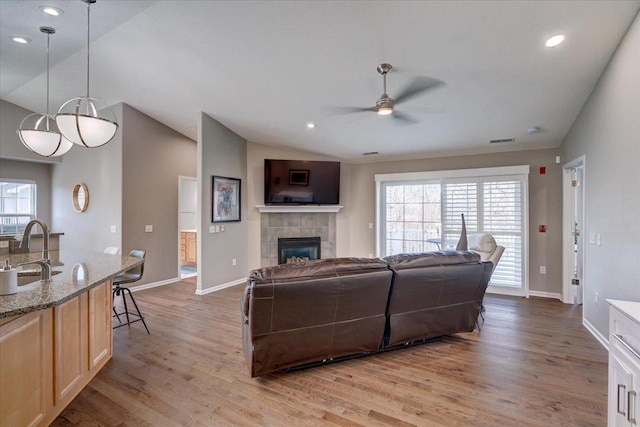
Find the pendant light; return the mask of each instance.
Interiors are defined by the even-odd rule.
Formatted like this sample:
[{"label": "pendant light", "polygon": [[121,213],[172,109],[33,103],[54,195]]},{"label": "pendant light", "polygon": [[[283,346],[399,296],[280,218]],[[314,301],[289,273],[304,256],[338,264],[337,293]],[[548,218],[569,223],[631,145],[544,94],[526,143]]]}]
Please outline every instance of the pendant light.
[{"label": "pendant light", "polygon": [[109,142],[114,136],[118,128],[118,124],[112,110],[103,102],[89,96],[89,70],[90,48],[90,5],[97,0],[81,0],[87,4],[87,77],[86,96],[71,99],[61,106],[55,119],[62,134],[73,143],[89,148],[99,147]]},{"label": "pendant light", "polygon": [[17,133],[21,141],[27,149],[43,157],[51,157],[60,156],[66,153],[72,148],[73,144],[60,134],[54,116],[49,114],[49,58],[50,36],[55,33],[55,29],[48,27],[40,27],[40,31],[47,35],[47,89],[46,114],[33,113],[25,117],[21,122]]}]

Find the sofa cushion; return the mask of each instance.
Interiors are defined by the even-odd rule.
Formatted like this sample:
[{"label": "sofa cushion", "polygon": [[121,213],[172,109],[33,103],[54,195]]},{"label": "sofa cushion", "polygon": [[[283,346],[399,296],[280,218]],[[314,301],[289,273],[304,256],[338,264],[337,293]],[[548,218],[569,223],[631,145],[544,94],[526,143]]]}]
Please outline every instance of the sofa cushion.
[{"label": "sofa cushion", "polygon": [[390,255],[383,259],[395,270],[399,270],[415,268],[421,268],[437,266],[461,264],[475,262],[480,262],[481,258],[479,254],[469,251],[464,251],[447,250],[443,251],[439,251],[423,253]]},{"label": "sofa cushion", "polygon": [[371,259],[367,258],[355,258],[350,258],[323,259],[296,264],[283,264],[254,270],[250,273],[249,280],[256,282],[289,279],[298,279],[307,277],[312,278],[316,278],[326,276],[331,276],[375,270],[383,270],[388,269],[387,264],[382,259],[378,258]]}]

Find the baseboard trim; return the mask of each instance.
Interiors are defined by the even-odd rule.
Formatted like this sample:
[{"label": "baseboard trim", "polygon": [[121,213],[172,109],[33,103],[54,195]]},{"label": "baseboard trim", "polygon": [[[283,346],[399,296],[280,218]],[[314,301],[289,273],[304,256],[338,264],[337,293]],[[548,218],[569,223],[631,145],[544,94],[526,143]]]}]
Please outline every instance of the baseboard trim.
[{"label": "baseboard trim", "polygon": [[539,297],[544,298],[557,299],[563,302],[562,294],[558,293],[549,292],[541,291],[536,291],[530,290],[529,292],[529,296],[532,297]]},{"label": "baseboard trim", "polygon": [[135,292],[147,289],[153,288],[170,284],[175,283],[181,280],[180,278],[170,278],[172,279],[168,279],[156,282],[146,284],[133,287],[130,287],[131,292]]},{"label": "baseboard trim", "polygon": [[195,292],[196,295],[204,295],[224,289],[240,284],[245,283],[247,279],[246,278],[242,278],[236,280],[225,283],[207,288],[205,289],[197,289]]},{"label": "baseboard trim", "polygon": [[600,343],[608,352],[609,350],[609,344],[608,339],[603,336],[590,322],[585,319],[583,319],[583,325]]}]

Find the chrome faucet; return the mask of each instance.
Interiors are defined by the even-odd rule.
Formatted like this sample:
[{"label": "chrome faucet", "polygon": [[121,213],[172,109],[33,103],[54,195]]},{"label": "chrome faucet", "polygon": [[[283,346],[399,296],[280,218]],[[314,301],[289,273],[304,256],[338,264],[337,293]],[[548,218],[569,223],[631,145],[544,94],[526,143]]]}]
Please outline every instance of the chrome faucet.
[{"label": "chrome faucet", "polygon": [[49,229],[45,222],[38,219],[33,219],[25,226],[23,237],[19,247],[19,253],[24,253],[29,252],[30,242],[30,235],[32,227],[36,224],[40,225],[43,233],[43,242],[42,259],[23,263],[20,265],[29,264],[37,264],[41,266],[41,281],[51,281],[52,274],[51,273],[51,262],[49,258],[49,240],[50,234]]}]

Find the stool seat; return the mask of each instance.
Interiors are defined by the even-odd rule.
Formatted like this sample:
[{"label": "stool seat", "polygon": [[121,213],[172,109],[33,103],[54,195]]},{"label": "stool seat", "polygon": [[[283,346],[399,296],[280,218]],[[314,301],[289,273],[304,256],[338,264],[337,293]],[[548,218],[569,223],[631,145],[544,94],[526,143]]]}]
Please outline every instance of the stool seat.
[{"label": "stool seat", "polygon": [[[141,279],[144,271],[144,260],[147,252],[143,250],[132,250],[129,255],[129,256],[143,259],[143,263],[124,272],[112,279],[113,287],[113,300],[117,296],[122,295],[122,299],[124,306],[124,311],[119,313],[113,305],[114,318],[115,316],[120,324],[113,327],[115,329],[126,325],[130,327],[130,324],[141,320],[148,333],[150,333],[143,316],[134,298],[130,289],[121,285],[135,282]],[[126,297],[127,293],[137,312],[131,312],[128,310]],[[126,316],[126,321],[124,324],[120,318],[121,314]],[[130,315],[138,317],[134,320],[130,319]]]}]

